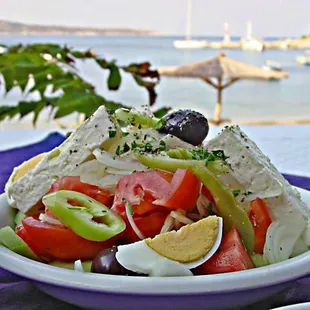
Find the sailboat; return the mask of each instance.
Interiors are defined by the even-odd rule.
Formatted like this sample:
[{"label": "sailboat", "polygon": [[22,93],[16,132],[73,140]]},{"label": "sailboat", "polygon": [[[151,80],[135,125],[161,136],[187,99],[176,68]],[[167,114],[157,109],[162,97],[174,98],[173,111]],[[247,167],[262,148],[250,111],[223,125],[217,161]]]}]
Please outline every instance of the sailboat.
[{"label": "sailboat", "polygon": [[261,40],[253,37],[252,34],[252,22],[250,21],[248,21],[247,26],[247,35],[243,38],[241,40],[241,48],[246,51],[251,51],[262,52],[264,49],[264,42]]},{"label": "sailboat", "polygon": [[192,40],[191,37],[191,9],[192,5],[191,0],[187,0],[187,14],[186,33],[186,39],[184,40],[178,40],[174,41],[174,47],[180,49],[195,49],[204,48],[208,46],[208,45],[207,41],[203,40]]}]

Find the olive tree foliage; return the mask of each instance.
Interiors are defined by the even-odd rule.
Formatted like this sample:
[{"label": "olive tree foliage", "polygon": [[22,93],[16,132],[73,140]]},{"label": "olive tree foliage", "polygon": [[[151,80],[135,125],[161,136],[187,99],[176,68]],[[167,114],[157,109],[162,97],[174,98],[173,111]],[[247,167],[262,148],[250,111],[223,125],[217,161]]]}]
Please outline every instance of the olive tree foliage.
[{"label": "olive tree foliage", "polygon": [[[157,96],[155,88],[159,81],[159,73],[155,70],[151,70],[151,66],[149,62],[139,63],[133,63],[126,66],[121,66],[117,64],[115,60],[109,61],[102,57],[97,56],[94,52],[90,50],[82,51],[55,44],[35,44],[27,45],[17,44],[19,45],[9,46],[1,45],[0,62],[0,73],[3,77],[4,83],[3,87],[6,95],[13,87],[19,87],[23,93],[24,97],[34,92],[39,93],[39,99],[30,101],[21,100],[14,106],[10,106],[0,105],[0,121],[8,118],[12,118],[17,115],[21,118],[33,112],[33,125],[35,125],[41,112],[45,108],[49,107],[53,113],[51,113],[53,118],[57,119],[68,115],[75,112],[82,114],[85,119],[93,114],[99,106],[104,105],[109,111],[113,111],[118,108],[127,105],[120,103],[111,101],[96,93],[95,87],[84,79],[79,73],[76,66],[78,60],[93,59],[102,70],[108,70],[107,86],[110,91],[118,91],[122,82],[122,73],[131,75],[139,87],[143,87],[147,91],[149,100],[148,104],[152,106],[155,102]],[[159,117],[165,114],[169,109],[163,108],[155,112]],[[33,82],[33,86],[29,88],[29,84],[30,78]]]}]

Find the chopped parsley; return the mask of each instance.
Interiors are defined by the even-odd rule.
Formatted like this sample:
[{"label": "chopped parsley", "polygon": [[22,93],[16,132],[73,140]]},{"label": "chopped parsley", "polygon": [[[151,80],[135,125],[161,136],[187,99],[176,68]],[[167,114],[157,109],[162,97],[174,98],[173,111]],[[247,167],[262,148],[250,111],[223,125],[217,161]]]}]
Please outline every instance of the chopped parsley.
[{"label": "chopped parsley", "polygon": [[236,197],[240,194],[241,190],[239,189],[235,190],[232,191],[232,192],[234,196],[235,197]]},{"label": "chopped parsley", "polygon": [[166,151],[166,144],[162,139],[159,144],[159,151],[161,152],[162,151]]},{"label": "chopped parsley", "polygon": [[109,130],[109,138],[112,138],[116,136],[116,131],[114,130]]},{"label": "chopped parsley", "polygon": [[144,144],[144,150],[147,152],[151,152],[153,149],[153,147],[151,143],[149,142],[148,142]]},{"label": "chopped parsley", "polygon": [[120,147],[120,145],[118,145],[116,151],[116,155],[119,156],[122,154],[119,152],[121,152]]},{"label": "chopped parsley", "polygon": [[130,146],[125,142],[122,147],[119,144],[117,147],[115,153],[118,157],[119,156],[129,151],[130,150]]},{"label": "chopped parsley", "polygon": [[192,157],[192,159],[197,160],[205,160],[208,162],[214,161],[217,160],[222,160],[224,161],[229,157],[225,156],[225,155],[223,150],[218,150],[209,152],[209,151],[204,148],[193,148],[188,150],[191,153]]},{"label": "chopped parsley", "polygon": [[131,144],[131,149],[133,150],[137,148],[138,146],[138,145],[134,140]]},{"label": "chopped parsley", "polygon": [[129,135],[129,133],[127,132],[122,132],[122,137],[125,137]]}]

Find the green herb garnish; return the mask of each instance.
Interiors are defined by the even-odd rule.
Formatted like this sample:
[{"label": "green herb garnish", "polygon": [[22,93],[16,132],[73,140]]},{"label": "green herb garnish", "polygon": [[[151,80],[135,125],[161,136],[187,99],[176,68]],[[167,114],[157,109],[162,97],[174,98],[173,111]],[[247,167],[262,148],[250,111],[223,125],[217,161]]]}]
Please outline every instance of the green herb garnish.
[{"label": "green herb garnish", "polygon": [[159,151],[166,151],[166,144],[162,139],[159,144]]},{"label": "green herb garnish", "polygon": [[235,190],[232,191],[232,192],[234,196],[235,197],[236,197],[240,194],[241,190],[239,189]]},{"label": "green herb garnish", "polygon": [[109,138],[112,138],[116,136],[116,131],[114,130],[109,130]]},{"label": "green herb garnish", "polygon": [[120,151],[121,153],[120,148],[120,146],[118,145],[115,153],[116,153],[117,156],[120,156]]}]

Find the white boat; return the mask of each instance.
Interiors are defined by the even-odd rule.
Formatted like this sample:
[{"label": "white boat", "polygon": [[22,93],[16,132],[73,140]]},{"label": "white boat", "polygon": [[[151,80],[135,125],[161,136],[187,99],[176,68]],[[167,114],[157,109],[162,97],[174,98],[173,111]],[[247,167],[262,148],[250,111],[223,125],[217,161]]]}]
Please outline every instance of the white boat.
[{"label": "white boat", "polygon": [[310,65],[310,55],[300,55],[302,56],[297,56],[296,60],[298,64],[305,65]]},{"label": "white boat", "polygon": [[174,47],[180,49],[196,49],[205,48],[208,46],[208,42],[203,40],[177,40],[175,41],[174,42]]},{"label": "white boat", "polygon": [[298,64],[305,65],[310,65],[310,50],[306,50],[305,53],[305,55],[301,55],[297,56],[296,60]]},{"label": "white boat", "polygon": [[262,52],[264,49],[264,42],[261,40],[253,37],[252,34],[252,22],[250,21],[248,21],[247,26],[247,33],[246,37],[242,38],[241,41],[241,47],[243,50],[250,51]]},{"label": "white boat", "polygon": [[191,39],[191,0],[187,0],[187,15],[186,32],[186,36],[185,40],[178,40],[174,41],[174,47],[180,49],[196,49],[205,48],[208,46],[208,42],[205,40],[195,40]]},{"label": "white boat", "polygon": [[269,70],[282,71],[282,65],[279,63],[271,60],[267,60],[264,66],[262,67],[266,70]]}]

